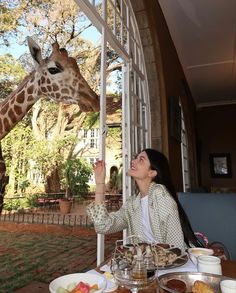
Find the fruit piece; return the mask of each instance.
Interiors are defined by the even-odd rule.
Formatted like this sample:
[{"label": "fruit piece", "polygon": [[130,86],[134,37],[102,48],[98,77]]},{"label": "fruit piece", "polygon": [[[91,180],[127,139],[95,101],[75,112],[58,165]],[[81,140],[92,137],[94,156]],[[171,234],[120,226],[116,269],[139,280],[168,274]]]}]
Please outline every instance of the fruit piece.
[{"label": "fruit piece", "polygon": [[93,284],[95,285],[90,286],[90,293],[92,293],[98,290],[99,289],[97,284]]},{"label": "fruit piece", "polygon": [[82,282],[78,282],[80,283],[76,286],[76,289],[81,291],[83,293],[89,293],[90,289],[90,286],[87,284],[81,281]]},{"label": "fruit piece", "polygon": [[62,287],[59,287],[56,292],[59,293],[68,293],[69,291]]},{"label": "fruit piece", "polygon": [[109,272],[105,272],[104,275],[107,279],[113,279],[113,275]]},{"label": "fruit piece", "polygon": [[83,293],[78,289],[74,288],[71,292],[70,290],[69,293]]},{"label": "fruit piece", "polygon": [[93,284],[95,285],[91,285],[90,288],[91,289],[99,290],[97,289],[99,289],[97,284]]},{"label": "fruit piece", "polygon": [[76,288],[76,284],[78,283],[74,282],[72,283],[71,283],[65,288],[69,291],[71,291],[75,289]]}]

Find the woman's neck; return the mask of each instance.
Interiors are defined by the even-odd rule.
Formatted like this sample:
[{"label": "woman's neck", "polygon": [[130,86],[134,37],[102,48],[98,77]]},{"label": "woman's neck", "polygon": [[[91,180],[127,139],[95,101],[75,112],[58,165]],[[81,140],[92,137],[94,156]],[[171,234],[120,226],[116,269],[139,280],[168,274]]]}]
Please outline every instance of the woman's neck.
[{"label": "woman's neck", "polygon": [[137,183],[141,198],[142,197],[143,197],[147,195],[148,193],[151,182],[152,181],[145,181],[141,180],[143,181],[136,181],[136,183]]}]

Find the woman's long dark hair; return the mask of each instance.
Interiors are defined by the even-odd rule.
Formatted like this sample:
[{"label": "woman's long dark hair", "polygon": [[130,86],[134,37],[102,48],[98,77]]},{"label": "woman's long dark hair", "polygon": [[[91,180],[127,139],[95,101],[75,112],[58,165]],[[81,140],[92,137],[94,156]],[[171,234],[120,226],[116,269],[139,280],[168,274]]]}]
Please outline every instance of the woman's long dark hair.
[{"label": "woman's long dark hair", "polygon": [[188,218],[185,212],[178,199],[174,186],[172,182],[170,170],[169,165],[169,163],[166,157],[160,152],[156,150],[147,148],[149,149],[145,149],[142,151],[145,151],[147,155],[150,162],[151,168],[152,170],[156,170],[157,171],[157,175],[153,180],[155,183],[164,185],[167,189],[175,201],[177,205],[181,224],[183,233],[184,235],[184,241],[189,248],[191,244],[198,247],[202,247],[203,246],[199,240],[198,240],[193,231]]}]

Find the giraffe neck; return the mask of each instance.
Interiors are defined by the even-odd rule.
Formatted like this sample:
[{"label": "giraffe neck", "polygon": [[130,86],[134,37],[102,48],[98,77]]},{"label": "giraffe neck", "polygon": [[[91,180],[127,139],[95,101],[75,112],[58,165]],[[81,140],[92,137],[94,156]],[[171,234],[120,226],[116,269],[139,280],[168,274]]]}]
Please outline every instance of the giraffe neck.
[{"label": "giraffe neck", "polygon": [[26,77],[21,83],[16,90],[11,93],[5,100],[0,103],[0,139],[2,139],[5,135],[9,133],[12,128],[24,117],[29,110],[40,97],[37,85],[35,88],[35,75],[35,71],[34,71]]}]

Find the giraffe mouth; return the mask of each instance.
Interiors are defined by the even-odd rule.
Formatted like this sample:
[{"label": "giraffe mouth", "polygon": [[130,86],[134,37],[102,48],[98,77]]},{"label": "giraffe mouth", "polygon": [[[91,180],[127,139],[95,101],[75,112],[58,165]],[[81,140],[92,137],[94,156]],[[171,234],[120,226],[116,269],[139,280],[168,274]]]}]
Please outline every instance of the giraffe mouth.
[{"label": "giraffe mouth", "polygon": [[90,105],[92,104],[79,103],[81,102],[78,103],[81,111],[84,112],[98,112],[100,109],[100,105],[98,100],[98,102],[95,106],[95,104]]},{"label": "giraffe mouth", "polygon": [[98,112],[100,109],[100,103],[99,98],[97,95],[92,99],[88,97],[78,100],[78,104],[82,112]]}]

